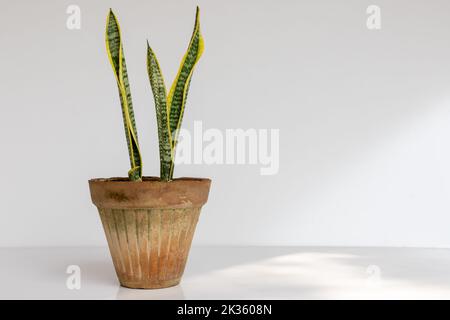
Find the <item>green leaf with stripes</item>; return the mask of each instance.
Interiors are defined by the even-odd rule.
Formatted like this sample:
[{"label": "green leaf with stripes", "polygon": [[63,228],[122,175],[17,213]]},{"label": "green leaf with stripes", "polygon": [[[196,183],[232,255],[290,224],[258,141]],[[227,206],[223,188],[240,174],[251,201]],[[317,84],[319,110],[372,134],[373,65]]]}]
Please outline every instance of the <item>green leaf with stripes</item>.
[{"label": "green leaf with stripes", "polygon": [[[199,9],[197,6],[194,29],[187,51],[184,56],[181,63],[177,74],[173,83],[167,99],[168,110],[169,114],[169,124],[172,147],[172,154],[174,154],[182,121],[185,106],[191,79],[193,72],[195,66],[202,54],[204,49],[204,45],[203,38],[200,31]],[[172,162],[170,176],[172,179],[174,167],[174,162]]]},{"label": "green leaf with stripes", "polygon": [[147,57],[147,69],[154,97],[157,116],[160,156],[160,163],[161,179],[165,181],[169,181],[173,178],[175,150],[181,125],[188,92],[194,68],[204,50],[204,42],[200,31],[199,8],[197,7],[194,29],[187,51],[184,56],[168,96],[166,97],[166,89],[160,67],[157,59],[153,51],[148,44]]},{"label": "green leaf with stripes", "polygon": [[160,178],[164,181],[169,181],[171,178],[170,174],[173,163],[172,145],[171,141],[168,117],[168,108],[166,94],[166,89],[159,63],[153,51],[147,42],[147,69],[155,103],[159,141],[160,163]]},{"label": "green leaf with stripes", "polygon": [[114,72],[119,92],[126,138],[127,141],[131,168],[128,173],[130,181],[140,181],[142,178],[142,163],[138,140],[130,89],[126,65],[123,50],[123,46],[121,38],[120,27],[116,17],[111,9],[107,18],[105,37],[106,39],[106,45],[108,56]]}]

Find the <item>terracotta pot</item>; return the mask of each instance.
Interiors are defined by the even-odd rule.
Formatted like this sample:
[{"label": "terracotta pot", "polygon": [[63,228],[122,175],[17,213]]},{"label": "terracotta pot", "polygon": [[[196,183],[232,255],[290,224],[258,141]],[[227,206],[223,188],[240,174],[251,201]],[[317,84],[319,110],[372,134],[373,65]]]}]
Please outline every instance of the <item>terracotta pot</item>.
[{"label": "terracotta pot", "polygon": [[161,288],[173,286],[179,283],[185,267],[193,236],[201,208],[207,201],[211,180],[195,178],[184,178],[176,179],[170,182],[162,182],[158,178],[144,177],[142,182],[132,182],[125,178],[97,179],[89,180],[89,184],[92,201],[98,208],[117,275],[122,286],[133,288]]}]

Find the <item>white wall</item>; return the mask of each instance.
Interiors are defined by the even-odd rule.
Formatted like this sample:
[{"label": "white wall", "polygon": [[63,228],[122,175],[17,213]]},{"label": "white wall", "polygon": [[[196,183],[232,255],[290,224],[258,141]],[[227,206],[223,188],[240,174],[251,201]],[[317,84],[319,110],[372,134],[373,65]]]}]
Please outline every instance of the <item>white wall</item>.
[{"label": "white wall", "polygon": [[[220,166],[184,165],[177,168],[177,176],[204,176],[213,178],[213,188],[197,229],[195,244],[345,245],[350,246],[450,246],[450,2],[445,0],[301,1],[201,1],[202,25],[206,49],[193,78],[184,121],[184,128],[192,128],[194,120],[202,120],[205,128],[280,128],[280,172],[274,176],[260,176],[258,166]],[[156,175],[159,169],[154,107],[145,67],[146,37],[157,53],[168,82],[173,78],[191,34],[196,1],[8,1],[2,0],[0,15],[1,170],[0,246],[71,245],[106,245],[96,209],[90,202],[87,180],[93,177],[126,176],[128,160],[116,87],[104,47],[104,23],[109,6],[115,10],[121,23],[146,175]],[[366,27],[366,7],[371,4],[380,5],[382,12],[382,30],[370,32]],[[82,30],[70,31],[66,28],[66,9],[69,4],[78,4],[82,11]]]}]

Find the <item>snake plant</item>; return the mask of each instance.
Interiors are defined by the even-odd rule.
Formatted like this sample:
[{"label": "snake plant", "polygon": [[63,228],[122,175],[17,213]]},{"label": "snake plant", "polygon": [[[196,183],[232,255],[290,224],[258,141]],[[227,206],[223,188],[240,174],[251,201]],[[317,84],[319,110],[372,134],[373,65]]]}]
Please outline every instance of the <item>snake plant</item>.
[{"label": "snake plant", "polygon": [[[154,99],[158,131],[160,162],[160,180],[169,181],[173,179],[175,150],[182,121],[189,88],[194,68],[204,51],[204,43],[200,31],[199,10],[197,6],[194,28],[188,48],[181,62],[179,69],[168,94],[166,88],[160,66],[155,54],[147,40],[147,70]],[[107,18],[106,33],[106,45],[109,59],[113,69],[118,87],[130,160],[131,168],[128,173],[129,179],[133,181],[142,181],[142,163],[138,140],[131,96],[119,24],[111,9]]]}]

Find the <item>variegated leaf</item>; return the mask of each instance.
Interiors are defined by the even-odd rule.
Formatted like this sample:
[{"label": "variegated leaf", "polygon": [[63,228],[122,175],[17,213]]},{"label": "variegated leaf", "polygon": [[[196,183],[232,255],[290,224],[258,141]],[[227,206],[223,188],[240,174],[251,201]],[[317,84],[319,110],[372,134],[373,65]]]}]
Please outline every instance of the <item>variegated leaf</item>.
[{"label": "variegated leaf", "polygon": [[159,142],[160,162],[160,179],[168,182],[171,178],[170,174],[173,161],[172,147],[168,117],[168,113],[166,95],[166,89],[160,67],[157,58],[153,51],[147,43],[147,70],[155,102],[157,121]]},{"label": "variegated leaf", "polygon": [[[171,139],[173,153],[174,155],[182,120],[187,96],[190,83],[194,68],[204,50],[204,45],[202,36],[200,31],[199,8],[197,7],[194,29],[187,51],[183,58],[176,77],[172,85],[167,101],[169,112],[169,123]],[[172,177],[174,167],[172,162],[170,177]]]},{"label": "variegated leaf", "polygon": [[131,181],[141,180],[142,176],[142,162],[139,147],[133,108],[127,70],[124,56],[119,24],[112,10],[110,10],[107,20],[105,38],[106,36],[106,45],[108,56],[114,71],[119,91],[120,100],[122,108],[122,112],[124,123],[125,133],[127,141],[131,167],[128,174]]}]

